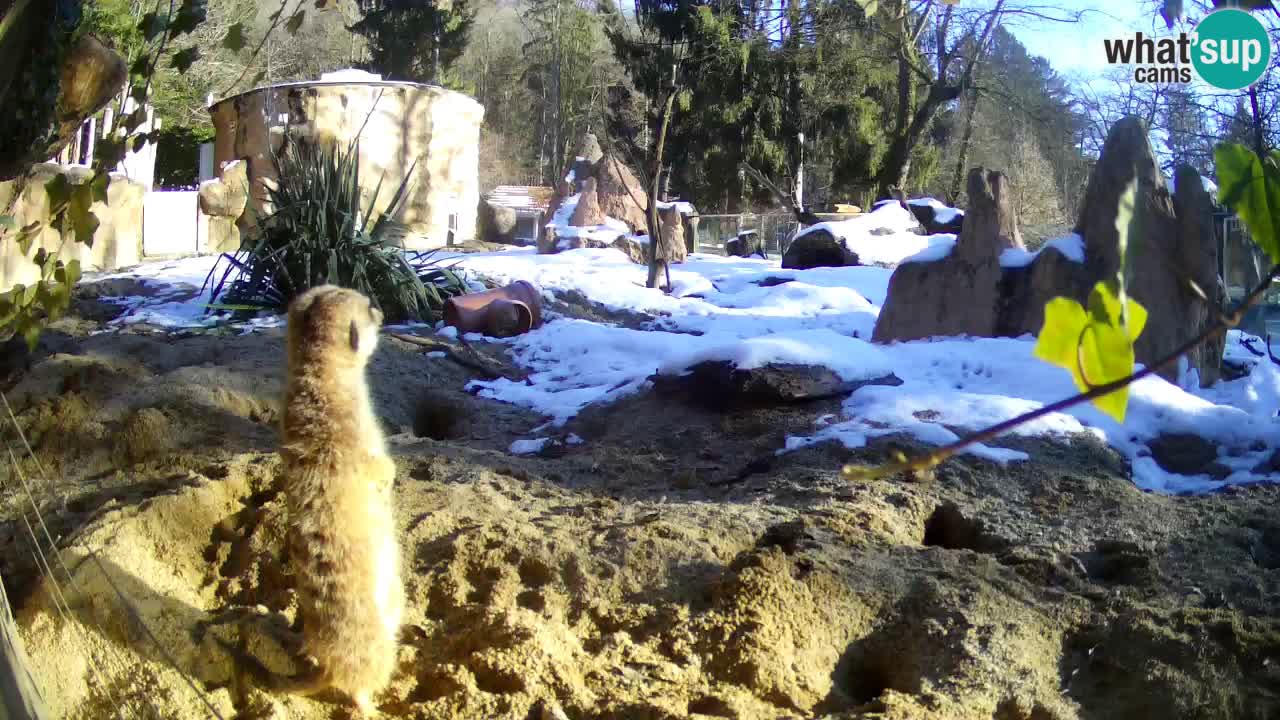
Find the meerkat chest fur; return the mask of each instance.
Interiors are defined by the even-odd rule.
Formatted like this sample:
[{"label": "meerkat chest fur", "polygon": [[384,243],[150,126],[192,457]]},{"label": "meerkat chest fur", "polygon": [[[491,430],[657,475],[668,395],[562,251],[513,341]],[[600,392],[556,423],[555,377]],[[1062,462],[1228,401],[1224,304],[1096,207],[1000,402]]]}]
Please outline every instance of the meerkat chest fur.
[{"label": "meerkat chest fur", "polygon": [[396,639],[402,617],[404,601],[392,494],[395,470],[370,400],[364,369],[376,343],[381,316],[364,297],[355,292],[326,286],[306,292],[291,304],[289,322],[289,376],[286,389],[282,453],[289,531],[289,557],[297,587],[304,648],[326,672],[332,684],[356,696],[377,691],[388,683],[395,663]]}]

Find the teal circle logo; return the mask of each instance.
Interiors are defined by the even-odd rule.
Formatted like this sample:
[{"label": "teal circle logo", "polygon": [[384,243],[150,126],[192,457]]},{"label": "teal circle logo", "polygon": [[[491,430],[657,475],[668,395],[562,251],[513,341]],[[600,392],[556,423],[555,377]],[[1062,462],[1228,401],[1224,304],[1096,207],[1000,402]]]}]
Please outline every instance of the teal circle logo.
[{"label": "teal circle logo", "polygon": [[1192,37],[1192,63],[1197,73],[1207,83],[1222,90],[1238,90],[1248,87],[1258,81],[1267,70],[1273,53],[1268,33],[1260,21],[1248,12],[1236,9],[1222,9],[1209,14],[1197,25]]}]

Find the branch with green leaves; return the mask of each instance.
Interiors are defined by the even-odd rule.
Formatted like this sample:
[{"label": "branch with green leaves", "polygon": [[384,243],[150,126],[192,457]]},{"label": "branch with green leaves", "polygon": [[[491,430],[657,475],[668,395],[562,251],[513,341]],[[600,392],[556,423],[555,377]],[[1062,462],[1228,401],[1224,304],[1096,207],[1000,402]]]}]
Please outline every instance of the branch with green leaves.
[{"label": "branch with green leaves", "polygon": [[1256,243],[1273,262],[1270,270],[1231,311],[1220,315],[1215,322],[1171,352],[1134,372],[1134,345],[1147,320],[1147,310],[1127,295],[1125,282],[1128,239],[1139,235],[1141,214],[1134,212],[1136,182],[1131,182],[1120,199],[1116,221],[1121,262],[1115,278],[1097,283],[1084,306],[1072,298],[1058,297],[1046,303],[1044,324],[1034,349],[1035,357],[1068,370],[1080,393],[982,429],[914,459],[897,452],[891,462],[876,466],[846,465],[841,473],[850,480],[871,480],[899,473],[924,474],[972,445],[989,441],[1031,421],[1089,402],[1119,423],[1123,423],[1131,384],[1167,368],[1189,352],[1239,324],[1250,307],[1257,303],[1280,275],[1280,150],[1261,158],[1243,145],[1223,144],[1215,150],[1215,166],[1221,203],[1236,213]]}]

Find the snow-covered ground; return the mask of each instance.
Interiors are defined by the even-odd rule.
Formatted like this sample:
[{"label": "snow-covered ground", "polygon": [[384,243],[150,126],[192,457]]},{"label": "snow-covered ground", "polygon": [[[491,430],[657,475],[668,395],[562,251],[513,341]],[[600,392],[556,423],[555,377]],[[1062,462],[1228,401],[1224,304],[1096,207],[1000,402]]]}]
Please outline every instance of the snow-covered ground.
[{"label": "snow-covered ground", "polygon": [[[1034,338],[1002,339],[947,338],[878,346],[868,342],[892,271],[879,266],[782,271],[777,261],[697,255],[672,269],[673,294],[643,288],[646,272],[616,249],[579,249],[546,256],[524,248],[461,256],[461,267],[500,282],[531,279],[549,295],[573,290],[613,310],[643,312],[657,317],[646,329],[634,329],[553,316],[538,330],[505,341],[517,362],[531,372],[528,382],[474,381],[469,387],[480,395],[534,409],[549,418],[545,430],[561,426],[589,404],[610,402],[644,389],[655,373],[677,373],[705,359],[726,359],[750,368],[775,361],[826,365],[846,379],[875,378],[891,372],[904,382],[898,387],[867,385],[848,396],[840,416],[821,419],[809,434],[788,438],[780,453],[832,438],[855,448],[878,436],[905,432],[931,444],[956,440],[952,429],[975,430],[1075,393],[1069,374],[1032,357]],[[1086,404],[1018,428],[1019,435],[1062,435],[1087,432],[1104,439],[1132,462],[1135,482],[1145,489],[1168,492],[1202,492],[1233,484],[1268,481],[1250,471],[1280,445],[1280,369],[1264,359],[1244,378],[1189,392],[1154,376],[1132,386],[1127,419],[1122,426]],[[1194,433],[1220,444],[1220,463],[1233,471],[1225,481],[1169,474],[1152,461],[1147,443],[1162,433]],[[205,295],[182,301],[160,292],[153,297],[122,300],[133,310],[118,322],[146,322],[177,327],[204,324]],[[183,282],[198,287],[213,264],[213,257],[149,264],[114,276],[134,276],[162,286]],[[1000,462],[1017,462],[1027,456],[1006,448],[976,445],[970,452]],[[1256,360],[1241,344],[1245,337],[1234,331],[1229,337],[1228,358]],[[543,438],[513,443],[512,452],[535,452]],[[897,234],[870,236],[864,242],[897,240]],[[1077,248],[1064,239],[1069,256]]]}]

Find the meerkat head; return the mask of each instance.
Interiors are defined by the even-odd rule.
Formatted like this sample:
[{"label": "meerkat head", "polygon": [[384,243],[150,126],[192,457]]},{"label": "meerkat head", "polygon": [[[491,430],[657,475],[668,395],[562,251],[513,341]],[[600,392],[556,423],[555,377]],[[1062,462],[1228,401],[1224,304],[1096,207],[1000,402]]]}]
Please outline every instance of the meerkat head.
[{"label": "meerkat head", "polygon": [[301,360],[326,363],[342,367],[363,368],[376,347],[383,315],[364,295],[356,291],[331,285],[314,287],[298,296],[290,305],[288,313],[288,353],[291,366]]}]

